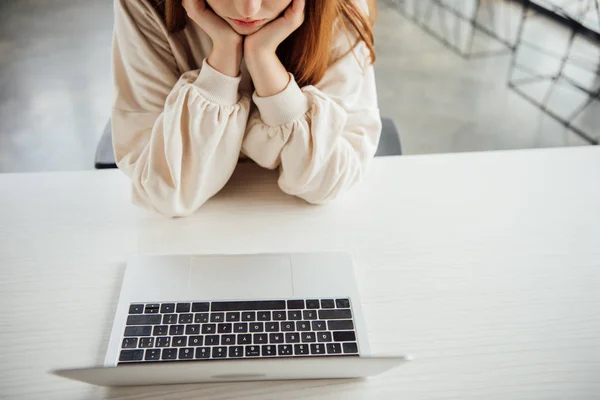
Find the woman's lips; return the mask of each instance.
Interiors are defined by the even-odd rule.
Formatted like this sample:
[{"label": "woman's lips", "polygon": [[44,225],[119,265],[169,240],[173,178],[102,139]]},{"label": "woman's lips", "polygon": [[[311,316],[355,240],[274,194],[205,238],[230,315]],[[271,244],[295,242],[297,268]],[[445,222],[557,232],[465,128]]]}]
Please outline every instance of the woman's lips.
[{"label": "woman's lips", "polygon": [[266,20],[262,19],[263,20],[246,21],[234,19],[231,19],[234,24],[241,27],[255,27],[261,25]]}]

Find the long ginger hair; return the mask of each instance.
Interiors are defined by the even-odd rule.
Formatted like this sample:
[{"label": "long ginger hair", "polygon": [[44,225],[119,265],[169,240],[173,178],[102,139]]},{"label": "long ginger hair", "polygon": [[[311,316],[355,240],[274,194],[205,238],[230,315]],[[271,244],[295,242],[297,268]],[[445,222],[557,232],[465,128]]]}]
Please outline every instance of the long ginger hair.
[{"label": "long ginger hair", "polygon": [[[330,64],[330,54],[333,38],[333,28],[340,17],[347,22],[341,25],[349,34],[357,36],[358,40],[352,47],[363,41],[369,49],[372,64],[376,58],[374,46],[373,26],[377,16],[376,0],[368,0],[370,17],[366,16],[355,2],[358,0],[306,0],[305,20],[302,26],[286,39],[277,50],[277,54],[287,70],[291,72],[300,86],[313,85],[319,82],[325,74]],[[164,15],[168,31],[174,34],[184,29],[186,25],[186,13],[183,8],[181,0],[164,0],[159,3],[160,12]]]}]

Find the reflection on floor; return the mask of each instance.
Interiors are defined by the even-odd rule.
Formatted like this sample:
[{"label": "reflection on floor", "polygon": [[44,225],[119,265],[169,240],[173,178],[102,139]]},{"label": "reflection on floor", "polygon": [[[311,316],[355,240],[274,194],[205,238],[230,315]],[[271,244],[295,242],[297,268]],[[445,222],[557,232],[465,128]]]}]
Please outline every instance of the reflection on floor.
[{"label": "reflection on floor", "polygon": [[[110,49],[112,30],[112,2],[105,0],[52,0],[3,0],[0,4],[0,172],[92,169],[96,144],[109,115],[112,96],[110,80]],[[411,154],[582,145],[586,143],[508,89],[506,83],[510,57],[506,55],[467,60],[458,56],[383,2],[376,32],[378,56],[376,67],[381,113],[394,119],[400,130],[405,152]],[[560,32],[560,26],[549,22],[545,29],[548,36]]]}]

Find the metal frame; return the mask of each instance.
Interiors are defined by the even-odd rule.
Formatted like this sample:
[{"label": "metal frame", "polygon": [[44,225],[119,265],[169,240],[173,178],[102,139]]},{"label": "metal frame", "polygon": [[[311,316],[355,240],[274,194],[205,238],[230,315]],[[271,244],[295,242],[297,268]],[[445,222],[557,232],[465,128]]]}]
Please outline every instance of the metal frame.
[{"label": "metal frame", "polygon": [[[580,15],[572,15],[554,4],[551,11],[557,14],[559,18],[566,19],[571,30],[566,48],[561,54],[549,51],[524,40],[523,36],[525,25],[531,16],[542,11],[539,5],[533,3],[529,0],[522,0],[524,4],[523,12],[518,30],[517,40],[509,69],[508,86],[517,93],[561,124],[572,131],[591,144],[599,144],[600,138],[573,125],[575,119],[588,107],[595,102],[600,102],[600,88],[587,88],[574,81],[565,74],[565,68],[569,65],[586,70],[597,77],[596,81],[600,82],[600,60],[587,62],[573,57],[572,52],[573,44],[579,35],[587,37],[591,43],[596,43],[600,50],[600,36],[597,36],[581,23]],[[586,95],[587,99],[580,105],[566,118],[562,117],[548,107],[548,103],[559,83],[565,83]],[[558,69],[555,74],[545,75],[540,74],[517,62],[518,51],[522,46],[526,46],[547,56],[555,57],[560,60]],[[523,86],[531,83],[549,80],[552,84],[541,102],[523,90]],[[579,2],[586,1],[589,8],[594,3],[600,19],[600,11],[597,0],[574,0]],[[514,73],[519,70],[528,73],[530,77],[518,79],[514,79]]]},{"label": "metal frame", "polygon": [[[582,31],[600,38],[600,1],[576,0],[563,0],[560,6],[554,0],[514,0],[529,3],[529,7],[535,8],[554,18],[570,24],[574,22],[576,24],[582,25]],[[585,25],[584,16],[591,11],[595,11],[596,17],[598,21],[598,26],[594,28]],[[580,12],[578,15],[568,11],[572,3],[577,3],[585,6],[580,8]]]},{"label": "metal frame", "polygon": [[[413,0],[415,6],[418,10],[413,15],[407,9],[407,0],[388,0],[387,2],[392,4],[406,17],[414,22],[420,27],[442,43],[451,50],[463,58],[478,58],[488,56],[510,53],[514,51],[516,43],[511,42],[500,36],[495,32],[479,22],[479,17],[481,12],[486,9],[485,4],[485,0],[475,0],[475,5],[473,15],[467,15],[450,6],[447,2],[449,0]],[[494,51],[487,51],[473,52],[473,44],[477,30],[499,43],[503,45],[505,49]],[[442,35],[439,34],[430,27],[429,23],[433,15],[434,9],[441,11],[440,15],[441,19],[447,15],[453,15],[456,19],[454,26],[454,42],[448,38],[452,37],[448,31],[448,19],[442,19],[441,24]],[[463,31],[460,21],[467,22],[472,28],[470,36],[467,39],[466,51],[458,44],[459,39],[462,35]],[[494,8],[486,7],[490,13],[494,12]]]},{"label": "metal frame", "polygon": [[[597,64],[574,57],[571,51],[577,36],[585,36],[600,47],[600,34],[583,25],[582,18],[594,7],[600,22],[600,0],[564,0],[563,5],[571,5],[576,2],[584,6],[579,9],[583,11],[577,15],[571,14],[551,0],[513,0],[512,2],[522,4],[522,13],[517,29],[517,33],[514,43],[509,42],[479,22],[479,16],[485,0],[476,0],[473,15],[464,15],[444,2],[448,0],[410,0],[416,9],[413,15],[408,10],[408,0],[384,0],[454,52],[466,59],[506,53],[512,53],[507,86],[567,128],[591,144],[599,144],[600,137],[584,131],[573,124],[576,118],[588,107],[595,102],[600,102],[600,88],[585,88],[564,73],[567,65],[585,69],[598,77],[597,82],[600,82],[600,59]],[[523,39],[524,28],[530,16],[537,13],[545,15],[559,21],[571,29],[566,51],[562,53],[551,52]],[[547,106],[558,84],[564,82],[585,94],[588,98],[566,118],[562,117]],[[450,40],[451,36],[447,29],[447,20],[441,20],[441,34],[433,30],[428,24],[432,18],[434,7],[471,25],[472,31],[466,50]],[[527,46],[547,55],[560,59],[558,72],[552,75],[543,75],[517,63],[518,49],[522,46]],[[481,32],[505,46],[506,50],[487,52],[473,53],[473,43],[476,30]],[[523,85],[537,81],[549,81],[553,83],[541,102],[523,90]],[[514,79],[514,72],[519,69],[528,73],[531,77],[520,79]],[[455,24],[454,38],[459,38],[461,31],[460,23]]]}]

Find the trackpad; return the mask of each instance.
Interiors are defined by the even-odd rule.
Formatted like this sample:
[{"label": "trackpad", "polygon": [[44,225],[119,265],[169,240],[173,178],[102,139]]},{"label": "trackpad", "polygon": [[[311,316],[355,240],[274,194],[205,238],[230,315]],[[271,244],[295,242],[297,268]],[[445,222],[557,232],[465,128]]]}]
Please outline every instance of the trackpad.
[{"label": "trackpad", "polygon": [[194,257],[191,264],[190,279],[190,294],[194,299],[203,300],[231,300],[288,298],[293,296],[292,274],[290,257],[285,255],[244,255],[240,256],[210,256]]}]

